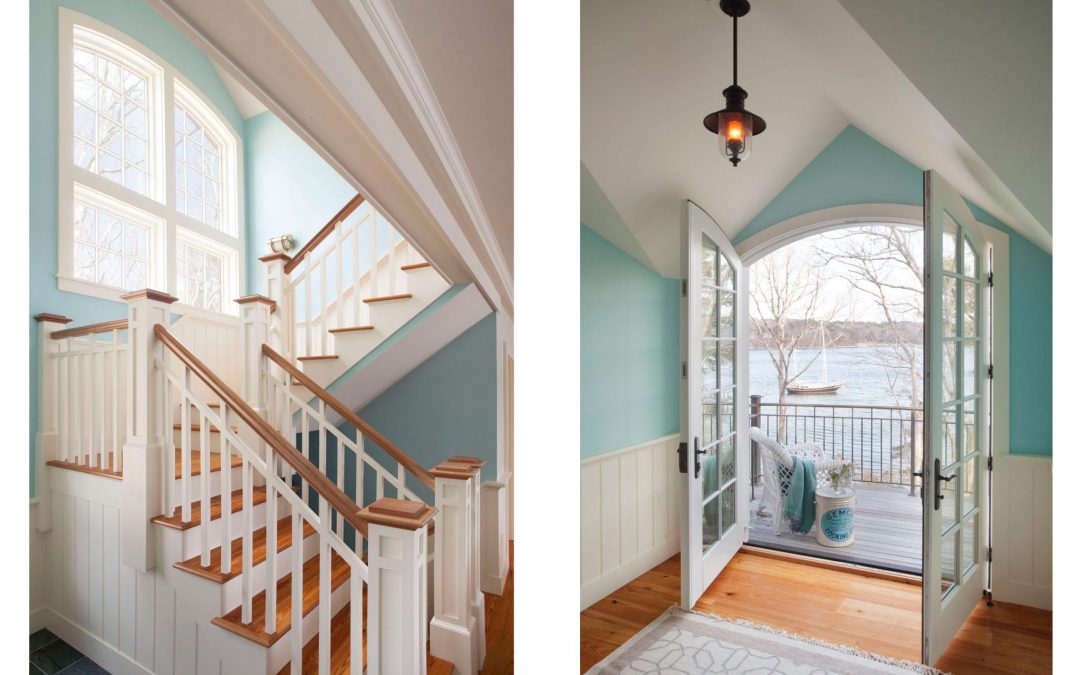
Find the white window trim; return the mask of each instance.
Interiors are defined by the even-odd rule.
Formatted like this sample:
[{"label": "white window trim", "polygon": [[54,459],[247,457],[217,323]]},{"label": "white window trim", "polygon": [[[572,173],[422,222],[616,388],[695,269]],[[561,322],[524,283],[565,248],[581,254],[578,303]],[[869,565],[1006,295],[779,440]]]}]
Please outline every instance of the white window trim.
[{"label": "white window trim", "polygon": [[[230,273],[223,275],[222,313],[237,315],[238,309],[232,300],[240,295],[246,271],[242,140],[215,106],[181,73],[144,45],[93,17],[62,7],[58,9],[59,20],[58,247],[57,281],[59,290],[121,302],[120,298],[126,291],[74,277],[74,203],[77,184],[106,199],[103,206],[117,211],[121,202],[143,212],[142,223],[148,215],[157,225],[154,232],[154,266],[148,275],[157,289],[176,295],[176,237],[188,237],[194,244],[227,253]],[[76,25],[105,36],[119,45],[103,41],[95,45],[92,33],[80,34],[80,40],[126,63],[133,60],[142,66],[137,69],[151,79],[148,93],[148,195],[141,195],[74,164],[73,59]],[[174,104],[178,100],[222,141],[222,222],[225,230],[218,230],[176,210],[173,122]]]}]

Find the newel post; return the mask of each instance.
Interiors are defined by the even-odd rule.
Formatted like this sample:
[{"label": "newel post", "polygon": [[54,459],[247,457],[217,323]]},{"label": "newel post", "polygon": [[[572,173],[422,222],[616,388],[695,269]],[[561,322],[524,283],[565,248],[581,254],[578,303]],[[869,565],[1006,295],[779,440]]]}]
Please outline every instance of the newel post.
[{"label": "newel post", "polygon": [[241,396],[262,416],[266,416],[265,401],[261,400],[260,391],[261,377],[260,368],[263,344],[269,343],[271,312],[275,305],[273,299],[260,295],[249,295],[234,300],[241,308],[242,327],[243,359],[242,371],[243,375]]},{"label": "newel post", "polygon": [[267,297],[276,303],[271,318],[272,322],[269,332],[268,344],[288,359],[293,359],[293,332],[295,325],[293,295],[289,274],[285,270],[285,266],[293,259],[285,253],[274,253],[258,258],[266,265],[267,283]]},{"label": "newel post", "polygon": [[37,532],[48,532],[51,528],[51,500],[46,462],[57,457],[58,438],[57,434],[58,420],[57,400],[59,383],[56,359],[50,356],[55,350],[50,334],[63,328],[72,319],[59,315],[43,313],[33,317],[38,324],[38,428],[35,441],[35,496],[38,500],[36,526]]},{"label": "newel post", "polygon": [[166,422],[163,401],[165,386],[164,369],[155,364],[164,362],[164,346],[156,338],[153,331],[156,324],[169,325],[170,305],[178,299],[160,291],[145,289],[120,296],[128,305],[128,355],[126,393],[128,412],[127,440],[123,453],[123,479],[121,521],[121,561],[142,573],[155,567],[153,539],[150,519],[159,514],[161,507],[162,474],[161,467]]},{"label": "newel post", "polygon": [[[441,515],[435,531],[434,615],[431,621],[431,654],[453,663],[458,671],[466,675],[477,673],[482,667],[485,649],[483,625],[482,594],[479,589],[478,494],[479,470],[483,462],[474,458],[451,458],[434,467],[430,473],[436,478],[435,493],[436,506]],[[478,595],[481,600],[480,612],[476,607]]]},{"label": "newel post", "polygon": [[368,658],[367,673],[425,674],[427,663],[427,573],[427,528],[437,510],[421,502],[384,498],[374,502],[359,513],[368,523],[368,567],[367,640]]}]

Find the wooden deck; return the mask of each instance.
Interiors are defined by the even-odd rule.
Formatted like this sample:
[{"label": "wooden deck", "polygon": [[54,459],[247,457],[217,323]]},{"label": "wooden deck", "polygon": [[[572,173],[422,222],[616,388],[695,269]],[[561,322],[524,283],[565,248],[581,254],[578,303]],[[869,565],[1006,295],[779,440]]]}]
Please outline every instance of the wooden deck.
[{"label": "wooden deck", "polygon": [[[750,544],[785,551],[921,575],[922,560],[921,501],[918,495],[910,496],[907,488],[856,484],[855,541],[848,547],[832,548],[819,545],[816,539],[816,529],[807,535],[773,534],[771,515],[757,516],[757,500],[751,503],[750,521],[751,527]],[[760,497],[760,486],[754,491]]]}]

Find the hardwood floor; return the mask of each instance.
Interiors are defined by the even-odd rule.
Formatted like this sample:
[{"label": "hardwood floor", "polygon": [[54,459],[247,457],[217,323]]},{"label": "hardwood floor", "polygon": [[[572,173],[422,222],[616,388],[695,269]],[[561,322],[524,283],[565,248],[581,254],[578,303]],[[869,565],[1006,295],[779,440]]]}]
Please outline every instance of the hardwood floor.
[{"label": "hardwood floor", "polygon": [[[920,659],[920,586],[845,570],[828,569],[741,551],[700,599],[694,609],[730,618],[738,618],[889,656],[916,661]],[[990,674],[1047,673],[1051,671],[1051,612],[996,601],[992,608],[980,603],[936,666],[957,675],[969,673]],[[630,638],[679,599],[681,581],[678,554],[581,612],[581,667],[582,673]]]}]

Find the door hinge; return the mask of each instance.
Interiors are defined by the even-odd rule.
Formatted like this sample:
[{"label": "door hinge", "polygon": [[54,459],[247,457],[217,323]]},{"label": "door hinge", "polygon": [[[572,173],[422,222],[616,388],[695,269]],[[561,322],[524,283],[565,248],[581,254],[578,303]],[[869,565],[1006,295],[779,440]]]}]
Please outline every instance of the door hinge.
[{"label": "door hinge", "polygon": [[992,363],[988,367],[988,375],[989,379],[993,379],[994,375],[994,368]]},{"label": "door hinge", "polygon": [[988,457],[987,460],[987,467],[988,471],[992,471],[993,469],[993,457]]},{"label": "door hinge", "polygon": [[987,552],[987,563],[992,562],[992,547],[988,547]]},{"label": "door hinge", "polygon": [[681,289],[682,297],[686,297],[688,293],[688,282],[685,278],[681,282]]},{"label": "door hinge", "polygon": [[681,375],[683,379],[687,378],[687,364],[686,362],[682,362],[681,367]]},{"label": "door hinge", "polygon": [[992,288],[994,285],[994,275],[992,271],[991,270],[988,274],[988,286]]}]

